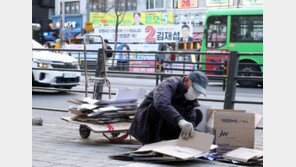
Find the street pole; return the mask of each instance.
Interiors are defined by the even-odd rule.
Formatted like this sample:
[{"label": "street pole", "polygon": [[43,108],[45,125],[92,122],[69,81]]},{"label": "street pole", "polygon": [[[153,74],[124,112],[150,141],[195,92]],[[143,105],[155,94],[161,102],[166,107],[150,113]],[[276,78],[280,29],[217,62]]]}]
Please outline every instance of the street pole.
[{"label": "street pole", "polygon": [[60,45],[62,48],[62,42],[64,41],[65,37],[64,26],[65,28],[65,0],[62,0],[62,19],[61,34],[61,38]]}]

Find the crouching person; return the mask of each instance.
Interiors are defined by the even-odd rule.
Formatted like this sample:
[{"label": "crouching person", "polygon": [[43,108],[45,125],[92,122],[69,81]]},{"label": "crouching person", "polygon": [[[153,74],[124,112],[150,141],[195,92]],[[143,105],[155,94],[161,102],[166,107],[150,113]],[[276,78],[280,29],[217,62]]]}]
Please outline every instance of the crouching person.
[{"label": "crouching person", "polygon": [[173,76],[166,79],[150,92],[140,105],[136,113],[130,128],[129,131],[131,135],[144,144],[156,142],[163,140],[177,139],[181,135],[185,140],[193,136],[194,129],[202,120],[202,114],[200,110],[195,110],[195,108],[199,106],[197,99],[201,94],[205,95],[205,90],[208,84],[208,79],[201,71],[195,71],[184,77],[179,77]]}]

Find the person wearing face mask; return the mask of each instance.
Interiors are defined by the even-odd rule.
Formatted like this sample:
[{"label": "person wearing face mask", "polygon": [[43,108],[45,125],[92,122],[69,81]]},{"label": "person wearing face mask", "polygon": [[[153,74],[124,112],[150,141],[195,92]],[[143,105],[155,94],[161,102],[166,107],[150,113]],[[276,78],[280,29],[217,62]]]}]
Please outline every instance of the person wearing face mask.
[{"label": "person wearing face mask", "polygon": [[194,129],[201,121],[203,116],[200,110],[194,108],[199,106],[197,99],[201,94],[206,95],[205,91],[208,84],[208,79],[205,74],[199,71],[193,71],[188,76],[182,77],[173,76],[168,78],[163,81],[149,93],[138,108],[129,130],[131,135],[144,144],[156,142],[163,140],[177,139],[181,135],[185,140],[193,136]]}]

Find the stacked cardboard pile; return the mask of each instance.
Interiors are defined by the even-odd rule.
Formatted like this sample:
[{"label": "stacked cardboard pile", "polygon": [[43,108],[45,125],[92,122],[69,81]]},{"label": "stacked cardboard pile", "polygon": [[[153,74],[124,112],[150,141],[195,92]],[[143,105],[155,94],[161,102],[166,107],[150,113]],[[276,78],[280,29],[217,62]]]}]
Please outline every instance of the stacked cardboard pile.
[{"label": "stacked cardboard pile", "polygon": [[75,115],[71,120],[76,121],[95,124],[113,123],[118,122],[130,122],[135,114],[139,104],[144,97],[146,92],[141,89],[120,89],[115,99],[109,100],[97,100],[89,98],[84,98],[80,100],[76,99],[69,100],[69,102],[76,105],[68,107],[68,109],[71,113]]}]

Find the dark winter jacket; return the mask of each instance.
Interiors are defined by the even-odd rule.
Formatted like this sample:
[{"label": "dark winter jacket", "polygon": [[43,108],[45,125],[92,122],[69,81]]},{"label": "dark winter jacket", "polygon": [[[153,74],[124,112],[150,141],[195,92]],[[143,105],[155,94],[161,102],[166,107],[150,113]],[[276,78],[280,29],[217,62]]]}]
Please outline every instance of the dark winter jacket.
[{"label": "dark winter jacket", "polygon": [[184,95],[187,91],[183,83],[183,77],[176,77],[174,76],[166,79],[150,92],[139,107],[133,120],[132,124],[130,128],[130,134],[140,141],[145,144],[148,143],[157,142],[163,140],[175,139],[179,137],[180,131],[178,124],[179,120],[184,119],[192,123],[195,127],[200,122],[197,122],[197,116],[194,108],[199,106],[197,100],[190,101],[185,98]]}]

